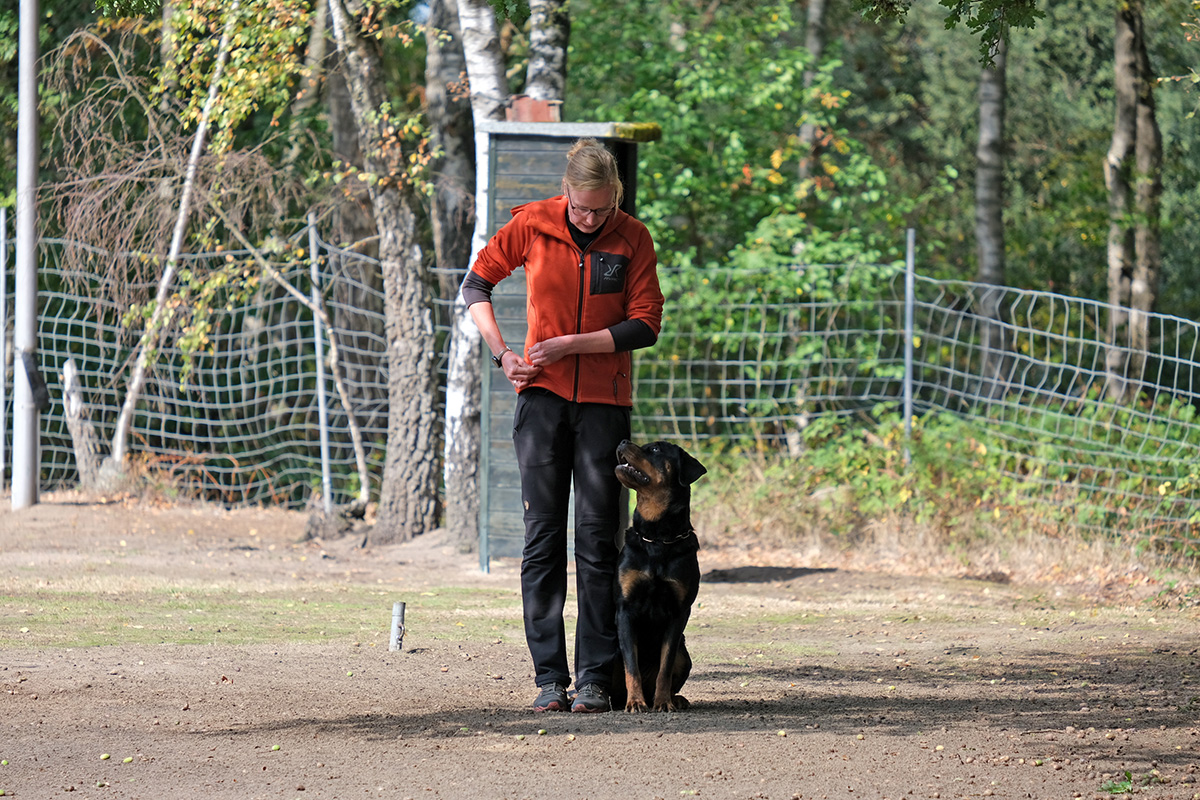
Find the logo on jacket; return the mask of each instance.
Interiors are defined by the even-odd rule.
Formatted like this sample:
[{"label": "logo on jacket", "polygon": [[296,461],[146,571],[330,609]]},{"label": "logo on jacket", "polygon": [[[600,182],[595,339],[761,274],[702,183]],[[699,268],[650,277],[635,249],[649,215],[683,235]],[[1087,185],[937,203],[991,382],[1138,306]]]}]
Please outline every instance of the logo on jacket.
[{"label": "logo on jacket", "polygon": [[629,260],[628,256],[601,252],[592,253],[590,284],[591,294],[602,294],[615,293],[624,291],[626,270]]}]

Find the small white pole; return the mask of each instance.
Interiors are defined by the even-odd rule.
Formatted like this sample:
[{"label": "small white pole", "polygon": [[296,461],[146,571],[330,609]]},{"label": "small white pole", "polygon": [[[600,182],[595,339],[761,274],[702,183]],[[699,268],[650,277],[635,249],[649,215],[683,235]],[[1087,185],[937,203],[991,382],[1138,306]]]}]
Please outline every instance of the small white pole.
[{"label": "small white pole", "polygon": [[402,602],[395,602],[393,606],[391,633],[389,643],[389,651],[398,651],[402,649],[403,640],[405,629],[404,620],[406,603]]}]

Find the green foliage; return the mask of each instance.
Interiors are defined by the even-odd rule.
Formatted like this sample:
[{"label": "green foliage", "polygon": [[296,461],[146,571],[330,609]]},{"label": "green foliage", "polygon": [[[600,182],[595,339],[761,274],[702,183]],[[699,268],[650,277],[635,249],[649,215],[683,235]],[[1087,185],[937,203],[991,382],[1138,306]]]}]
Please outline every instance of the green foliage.
[{"label": "green foliage", "polygon": [[[1181,26],[1186,32],[1188,42],[1200,42],[1200,0],[1192,0],[1191,16],[1181,22]],[[1200,85],[1200,67],[1192,66],[1188,75],[1184,76],[1171,76],[1167,79],[1184,83],[1194,90],[1196,86]],[[1200,99],[1197,103],[1187,114],[1187,119],[1194,119],[1200,106]]]},{"label": "green foliage", "polygon": [[1166,782],[1156,768],[1136,778],[1128,769],[1123,774],[1123,779],[1110,779],[1103,782],[1099,787],[1101,791],[1111,794],[1130,794],[1137,793],[1141,787],[1147,787]]},{"label": "green foliage", "polygon": [[805,94],[801,75],[810,58],[796,43],[791,3],[773,2],[751,14],[729,5],[714,6],[712,15],[691,3],[642,1],[626,3],[583,2],[573,6],[573,26],[590,34],[572,38],[570,61],[581,66],[568,72],[566,116],[586,120],[659,123],[663,139],[640,149],[638,215],[651,228],[663,263],[670,267],[704,266],[721,259],[793,190],[791,184],[776,182],[769,172],[771,154],[782,149],[803,116],[828,90]]},{"label": "green foliage", "polygon": [[1008,38],[1010,28],[1017,27],[1033,28],[1037,20],[1044,18],[1044,13],[1037,6],[1037,0],[940,0],[941,5],[949,9],[945,25],[950,28],[962,22],[975,35],[980,37],[980,54],[982,64],[990,66],[999,42]]},{"label": "green foliage", "polygon": [[502,20],[506,19],[512,21],[515,25],[520,26],[526,22],[531,14],[528,0],[489,0],[498,18]]},{"label": "green foliage", "polygon": [[96,0],[97,11],[106,16],[115,17],[150,16],[162,13],[162,0]]},{"label": "green foliage", "polygon": [[[999,41],[1008,39],[1010,28],[1033,28],[1038,20],[1044,18],[1044,12],[1037,7],[1037,0],[939,0],[940,4],[948,10],[944,23],[947,30],[963,23],[979,41],[980,62],[985,66],[991,66]],[[854,0],[854,7],[873,20],[901,20],[906,17],[911,6],[911,0]]]},{"label": "green foliage", "polygon": [[[220,154],[232,148],[238,127],[264,108],[271,114],[265,126],[268,131],[278,126],[280,118],[287,110],[301,68],[310,26],[311,0],[244,0],[240,5],[231,40],[231,47],[212,116],[211,150]],[[173,57],[161,73],[161,88],[181,100],[183,124],[194,127],[199,120],[208,95],[220,39],[230,10],[228,0],[193,0],[177,6],[172,22]],[[255,135],[260,141],[263,134],[261,126]]]},{"label": "green foliage", "polygon": [[1018,480],[1007,486],[997,486],[996,475],[1002,472],[1004,452],[991,437],[968,422],[948,414],[915,420],[911,437],[907,439],[899,414],[880,408],[877,425],[866,426],[832,416],[819,417],[804,430],[805,449],[804,466],[807,494],[822,486],[849,486],[857,512],[870,519],[900,516],[950,531],[977,532],[993,522],[1001,508],[1024,506],[1023,486]]},{"label": "green foliage", "polygon": [[1100,786],[1100,790],[1112,794],[1119,794],[1132,793],[1134,790],[1134,782],[1132,774],[1129,770],[1123,772],[1124,777],[1123,780],[1111,779],[1104,781]]},{"label": "green foliage", "polygon": [[[0,6],[0,205],[13,209],[15,202],[19,59],[18,50],[19,3],[14,0]],[[94,22],[93,0],[56,0],[52,3],[42,1],[39,10],[40,14],[38,36],[40,54],[44,56],[65,38],[80,28]],[[40,85],[39,90],[41,130],[49,128],[60,110],[55,104],[55,98],[48,95],[45,85]]]},{"label": "green foliage", "polygon": [[[907,519],[958,536],[982,535],[990,530],[1035,531],[1054,537],[1070,532],[1087,537],[1098,531],[1123,531],[1137,547],[1194,560],[1200,553],[1194,543],[1200,530],[1200,477],[1192,463],[1200,436],[1193,406],[1165,400],[1153,415],[1138,415],[1095,402],[1085,402],[1074,412],[1024,414],[1026,422],[964,418],[941,411],[913,421],[911,435],[906,435],[901,417],[891,406],[879,406],[870,425],[859,419],[824,414],[803,428],[804,457],[772,459],[765,468],[760,495],[781,516],[810,514],[809,499],[835,487],[846,493],[840,505],[854,509],[854,515],[838,515],[825,520],[834,533],[847,533],[858,524],[855,516],[870,519]],[[1160,469],[1189,476],[1175,483],[1143,476],[1139,464],[1148,443],[1171,442],[1160,454]],[[1185,531],[1165,519],[1189,519]],[[743,475],[736,485],[750,483]]]}]

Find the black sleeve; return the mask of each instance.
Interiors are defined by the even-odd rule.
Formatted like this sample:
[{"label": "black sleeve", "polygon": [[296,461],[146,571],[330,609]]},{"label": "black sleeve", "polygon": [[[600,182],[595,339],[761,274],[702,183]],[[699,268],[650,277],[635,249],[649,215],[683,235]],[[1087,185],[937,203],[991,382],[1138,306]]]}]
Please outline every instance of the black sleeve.
[{"label": "black sleeve", "polygon": [[472,271],[468,271],[462,285],[462,294],[467,307],[479,302],[491,302],[492,294],[495,284],[490,283]]},{"label": "black sleeve", "polygon": [[645,321],[638,319],[634,319],[621,322],[609,328],[617,352],[630,351],[651,346],[656,343],[657,337],[652,328]]}]

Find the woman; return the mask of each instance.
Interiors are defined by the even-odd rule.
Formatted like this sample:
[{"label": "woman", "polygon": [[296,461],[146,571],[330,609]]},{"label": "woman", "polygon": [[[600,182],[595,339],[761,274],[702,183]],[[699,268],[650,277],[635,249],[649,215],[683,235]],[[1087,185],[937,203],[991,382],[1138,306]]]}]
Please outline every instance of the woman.
[{"label": "woman", "polygon": [[[514,417],[514,444],[521,477],[525,530],[521,578],[525,632],[535,669],[535,711],[601,712],[610,710],[609,690],[618,656],[613,588],[617,559],[620,486],[615,477],[617,444],[631,436],[631,351],[654,344],[660,330],[663,300],[656,273],[657,260],[653,242],[645,226],[618,208],[624,193],[614,156],[595,139],[580,139],[569,149],[560,196],[515,207],[510,221],[481,249],[462,286],[463,296],[496,364],[519,394]],[[496,322],[490,298],[494,286],[522,265],[526,272],[528,331],[522,354],[507,344]],[[567,514],[572,480],[575,488],[575,560],[579,611],[575,642],[575,695],[571,700],[563,611],[567,590]]]}]

